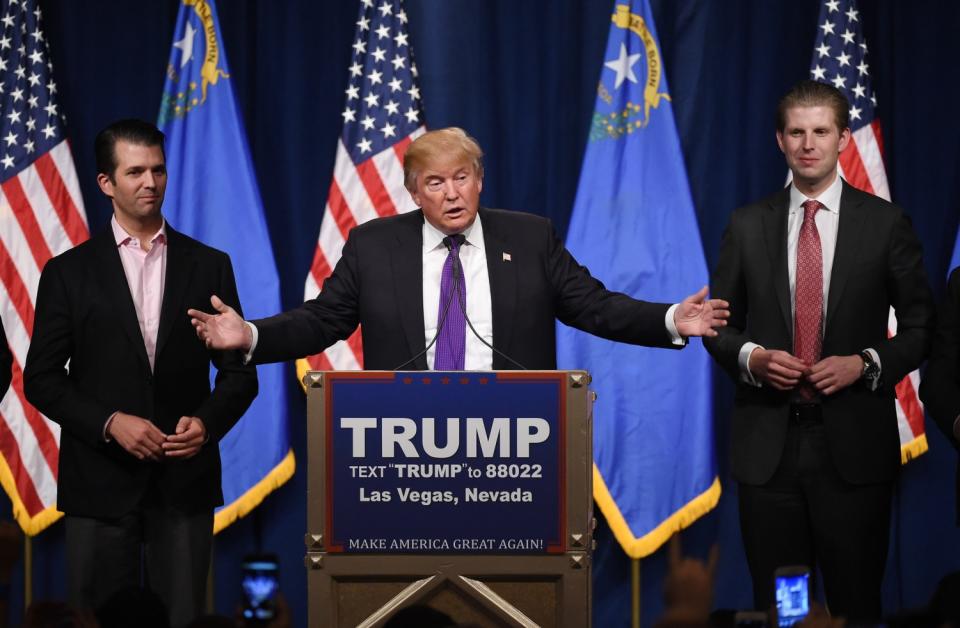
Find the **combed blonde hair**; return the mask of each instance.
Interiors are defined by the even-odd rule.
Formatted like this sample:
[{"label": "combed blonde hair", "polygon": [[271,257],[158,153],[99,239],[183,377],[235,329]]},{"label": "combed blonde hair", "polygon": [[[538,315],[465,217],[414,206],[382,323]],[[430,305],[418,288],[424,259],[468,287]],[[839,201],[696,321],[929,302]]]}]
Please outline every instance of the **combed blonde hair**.
[{"label": "combed blonde hair", "polygon": [[412,142],[405,153],[403,164],[404,170],[404,185],[409,191],[414,192],[420,172],[430,164],[442,159],[456,160],[472,164],[478,177],[482,177],[483,171],[482,159],[483,151],[476,140],[459,127],[449,127],[427,132]]}]

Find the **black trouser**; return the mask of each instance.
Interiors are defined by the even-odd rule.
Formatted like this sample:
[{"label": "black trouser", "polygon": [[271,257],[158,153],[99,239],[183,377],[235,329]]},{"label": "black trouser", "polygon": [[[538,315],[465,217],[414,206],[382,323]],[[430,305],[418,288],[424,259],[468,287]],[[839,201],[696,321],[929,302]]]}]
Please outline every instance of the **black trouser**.
[{"label": "black trouser", "polygon": [[806,565],[814,572],[819,565],[829,609],[834,616],[842,616],[854,623],[873,623],[881,620],[881,588],[888,547],[892,489],[892,483],[852,485],[841,478],[828,453],[819,406],[791,407],[791,421],[780,465],[769,482],[761,486],[739,485],[740,525],[747,558],[753,581],[754,601],[757,609],[768,610],[774,603],[774,571],[779,566]]},{"label": "black trouser", "polygon": [[166,603],[172,627],[184,626],[203,612],[206,581],[209,567],[212,540],[213,512],[183,513],[159,503],[156,499],[148,499],[135,511],[115,519],[93,518],[67,515],[65,521],[68,585],[70,603],[78,608],[96,609],[116,592],[133,587],[144,586],[154,591]]}]

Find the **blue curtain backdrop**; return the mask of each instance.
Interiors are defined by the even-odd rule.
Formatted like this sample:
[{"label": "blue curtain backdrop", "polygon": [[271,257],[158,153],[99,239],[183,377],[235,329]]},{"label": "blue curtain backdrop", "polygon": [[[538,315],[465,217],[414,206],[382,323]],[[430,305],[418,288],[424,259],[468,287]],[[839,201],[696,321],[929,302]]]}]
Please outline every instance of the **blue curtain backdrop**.
[{"label": "blue curtain backdrop", "polygon": [[[548,215],[564,236],[575,194],[614,2],[607,0],[558,0],[548,3],[507,0],[407,0],[410,32],[419,67],[426,119],[431,128],[457,123],[473,132],[487,152],[483,203]],[[779,95],[808,72],[818,13],[818,1],[651,0],[707,263],[712,269],[722,229],[732,208],[768,193],[783,184],[784,162],[773,140],[773,111]],[[220,1],[218,9],[236,93],[243,115],[280,275],[282,304],[288,308],[301,300],[303,281],[312,257],[333,162],[358,0]],[[893,198],[907,209],[924,245],[925,262],[940,296],[960,221],[960,128],[955,111],[960,94],[955,65],[960,56],[960,5],[949,0],[869,0],[860,5],[880,109]],[[96,188],[91,146],[95,132],[114,119],[131,116],[155,120],[178,5],[173,0],[133,3],[122,0],[40,0],[54,67],[92,230],[105,225],[110,207]],[[960,533],[953,523],[953,475],[956,453],[930,423],[930,453],[905,468],[899,483],[884,601],[888,610],[922,604],[942,574],[960,568]],[[231,613],[239,598],[240,561],[244,553],[262,548],[281,555],[282,581],[298,625],[305,625],[306,603],[302,537],[305,527],[305,473],[301,465],[294,477],[252,514],[216,537],[215,590],[219,611]],[[727,458],[731,385],[719,373],[715,378],[718,456],[724,493],[716,510],[684,533],[685,550],[703,556],[714,540],[722,545],[717,606],[747,607],[750,597]],[[629,565],[601,523],[594,595],[596,626],[625,626],[629,617]],[[34,593],[39,598],[64,598],[61,525],[36,538]],[[662,551],[643,561],[643,622],[648,626],[659,612],[666,559]],[[304,403],[290,369],[289,388],[291,437],[297,458],[305,461]],[[23,576],[17,573],[10,599],[20,600]]]}]

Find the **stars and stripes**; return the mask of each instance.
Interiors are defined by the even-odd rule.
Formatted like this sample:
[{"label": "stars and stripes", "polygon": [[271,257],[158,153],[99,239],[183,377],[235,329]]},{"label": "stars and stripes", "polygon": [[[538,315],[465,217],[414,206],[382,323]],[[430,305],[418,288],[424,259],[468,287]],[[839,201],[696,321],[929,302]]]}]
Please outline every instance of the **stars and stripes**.
[{"label": "stars and stripes", "polygon": [[[877,101],[871,85],[868,58],[868,48],[862,32],[861,17],[854,0],[826,0],[821,6],[810,74],[811,79],[830,84],[843,92],[850,103],[850,125],[852,137],[847,149],[840,155],[840,167],[842,175],[851,185],[887,200],[891,198],[884,165],[880,119],[876,115]],[[914,371],[896,385],[897,409],[903,463],[927,451],[923,408],[917,393],[919,386],[919,371]],[[888,335],[896,334],[896,317],[891,308],[888,325]]]},{"label": "stars and stripes", "polygon": [[[372,218],[410,211],[416,208],[403,185],[402,158],[409,143],[423,132],[420,92],[416,82],[417,72],[407,32],[407,15],[400,0],[362,0],[357,22],[343,112],[343,130],[338,144],[334,170],[313,262],[305,283],[305,300],[315,297],[337,262],[350,229]],[[358,330],[345,342],[339,342],[324,353],[300,362],[300,369],[359,369],[363,366],[360,335]]]},{"label": "stars and stripes", "polygon": [[27,403],[23,391],[23,368],[33,327],[34,305],[40,272],[47,260],[87,239],[89,234],[83,203],[71,154],[64,132],[64,118],[56,99],[57,93],[48,46],[41,29],[41,12],[35,0],[3,0],[0,4],[0,200],[0,313],[14,359],[11,387],[0,404],[0,479],[13,504],[15,517],[28,534],[36,534],[59,517],[55,509],[60,428]]}]

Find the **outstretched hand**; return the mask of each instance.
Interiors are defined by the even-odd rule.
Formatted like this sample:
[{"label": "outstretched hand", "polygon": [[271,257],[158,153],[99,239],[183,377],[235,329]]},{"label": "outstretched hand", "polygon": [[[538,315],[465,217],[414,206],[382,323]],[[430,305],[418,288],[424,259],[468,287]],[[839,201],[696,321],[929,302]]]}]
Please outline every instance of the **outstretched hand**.
[{"label": "outstretched hand", "polygon": [[715,328],[725,326],[730,315],[728,302],[721,299],[707,299],[708,287],[704,286],[700,291],[687,297],[679,304],[674,313],[674,321],[680,335],[685,337],[698,336],[712,337],[718,335]]},{"label": "outstretched hand", "polygon": [[252,333],[244,321],[234,309],[225,304],[214,294],[211,298],[211,304],[218,314],[210,314],[190,308],[187,312],[200,340],[209,348],[222,350],[237,349],[249,351],[252,341]]}]

